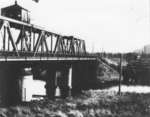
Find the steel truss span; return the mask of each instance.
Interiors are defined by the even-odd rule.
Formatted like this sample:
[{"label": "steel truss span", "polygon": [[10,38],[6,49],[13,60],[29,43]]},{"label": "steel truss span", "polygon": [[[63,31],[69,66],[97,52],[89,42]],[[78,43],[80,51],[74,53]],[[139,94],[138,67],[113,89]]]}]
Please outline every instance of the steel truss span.
[{"label": "steel truss span", "polygon": [[94,57],[86,53],[85,41],[80,39],[78,39],[72,36],[64,36],[48,31],[41,27],[32,24],[28,24],[23,22],[8,18],[1,16],[0,17],[0,59],[3,58],[7,59],[12,58],[37,58],[48,57],[46,58],[53,57],[63,57],[67,58],[68,57],[73,58],[71,57],[77,58],[79,57],[81,61],[82,59],[80,58],[87,58],[87,61],[89,58],[93,58]]}]

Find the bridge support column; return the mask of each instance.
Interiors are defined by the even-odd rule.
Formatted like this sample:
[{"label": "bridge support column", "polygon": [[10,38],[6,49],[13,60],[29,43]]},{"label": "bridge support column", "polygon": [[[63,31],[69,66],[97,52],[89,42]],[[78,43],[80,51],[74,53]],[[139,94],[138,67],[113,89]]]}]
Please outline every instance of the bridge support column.
[{"label": "bridge support column", "polygon": [[53,99],[59,97],[65,98],[72,95],[72,70],[73,72],[72,67],[72,65],[67,65],[63,63],[60,63],[57,67],[51,68],[49,68],[46,80],[46,87],[47,95],[49,99]]},{"label": "bridge support column", "polygon": [[69,67],[68,78],[68,96],[70,97],[72,94],[72,64],[70,68]]},{"label": "bridge support column", "polygon": [[48,72],[46,80],[46,87],[45,85],[46,90],[46,94],[48,98],[53,100],[55,96],[55,70],[49,69]]},{"label": "bridge support column", "polygon": [[69,90],[68,85],[68,75],[69,77],[68,73],[69,69],[68,71],[68,67],[64,66],[60,66],[62,67],[56,71],[56,75],[55,80],[56,81],[55,84],[56,89],[55,92],[56,95],[54,96],[59,97],[66,98],[68,95],[68,88]]}]

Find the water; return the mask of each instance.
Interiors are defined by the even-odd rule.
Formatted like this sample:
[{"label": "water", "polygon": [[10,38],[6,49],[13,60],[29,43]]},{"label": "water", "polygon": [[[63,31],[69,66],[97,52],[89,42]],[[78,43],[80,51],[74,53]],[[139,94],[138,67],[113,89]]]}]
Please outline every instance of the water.
[{"label": "water", "polygon": [[[134,93],[146,93],[144,94],[149,93],[150,93],[150,86],[139,86],[141,85],[130,86],[122,85],[121,88],[121,92],[125,92]],[[107,90],[114,91],[118,92],[118,86],[114,86],[116,87],[112,87]]]}]

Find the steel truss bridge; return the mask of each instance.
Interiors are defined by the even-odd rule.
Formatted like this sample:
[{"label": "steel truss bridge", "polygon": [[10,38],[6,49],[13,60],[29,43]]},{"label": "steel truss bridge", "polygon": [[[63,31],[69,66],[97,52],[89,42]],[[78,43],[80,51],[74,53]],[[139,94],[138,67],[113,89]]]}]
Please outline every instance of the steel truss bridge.
[{"label": "steel truss bridge", "polygon": [[87,53],[86,50],[85,41],[80,39],[78,39],[72,36],[65,36],[51,32],[41,27],[31,24],[26,23],[12,19],[6,17],[0,16],[0,61],[14,61],[35,60],[93,60],[97,59],[93,56]]},{"label": "steel truss bridge", "polygon": [[[27,96],[24,93],[24,80],[26,75],[32,75],[34,80],[38,79],[46,83],[45,90],[46,88],[46,96],[51,99],[55,98],[56,87],[60,87],[62,93],[61,97],[66,97],[81,91],[83,89],[87,89],[95,86],[97,66],[97,57],[87,53],[86,51],[85,40],[78,39],[72,36],[65,36],[51,32],[41,27],[32,24],[28,24],[23,22],[1,16],[0,17],[0,77],[0,98],[1,96],[0,104],[12,104],[19,103],[27,100],[22,100]],[[31,69],[27,72],[26,69]]]}]

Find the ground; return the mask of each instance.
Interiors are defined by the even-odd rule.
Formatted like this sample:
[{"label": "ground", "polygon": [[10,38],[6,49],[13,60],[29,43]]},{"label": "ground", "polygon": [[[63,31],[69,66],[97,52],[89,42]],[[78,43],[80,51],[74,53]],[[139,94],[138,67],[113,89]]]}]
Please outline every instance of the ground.
[{"label": "ground", "polygon": [[150,93],[145,93],[147,94],[141,93],[127,93],[125,92],[120,95],[118,95],[116,91],[111,89],[103,90],[95,90],[83,91],[82,94],[75,97],[71,97],[66,99],[57,99],[53,101],[49,100],[34,101],[30,103],[26,104],[22,104],[17,106],[5,107],[1,107],[0,110],[0,117],[150,117]]}]

